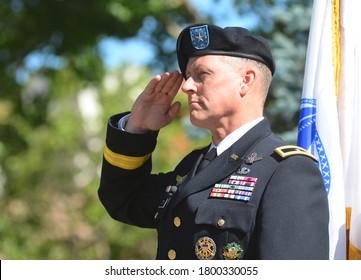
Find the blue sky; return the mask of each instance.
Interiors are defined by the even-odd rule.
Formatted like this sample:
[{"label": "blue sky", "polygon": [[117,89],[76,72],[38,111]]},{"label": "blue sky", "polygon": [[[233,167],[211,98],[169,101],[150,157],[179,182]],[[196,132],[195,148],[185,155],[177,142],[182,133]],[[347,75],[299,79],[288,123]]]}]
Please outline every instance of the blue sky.
[{"label": "blue sky", "polygon": [[[105,63],[106,67],[111,68],[117,67],[126,62],[138,64],[145,64],[154,58],[154,54],[152,50],[152,46],[140,38],[133,38],[125,40],[121,40],[113,37],[108,37],[101,40],[98,45],[99,50]],[[235,10],[233,6],[233,0],[190,0],[193,5],[200,15],[204,14],[205,16],[212,15],[215,23],[216,24],[223,27],[228,26],[241,26],[250,29],[255,22],[255,18],[251,15],[248,17],[240,17]],[[51,68],[62,68],[66,63],[63,58],[53,55],[51,50],[43,50],[43,52],[34,52],[27,56],[25,60],[25,68],[21,68],[17,73],[17,80],[19,83],[23,83],[29,78],[29,71],[36,71],[45,66]]]},{"label": "blue sky", "polygon": [[[148,62],[153,59],[153,53],[150,45],[138,38],[134,38],[126,40],[121,40],[114,38],[104,38],[99,44],[99,48],[102,54],[105,63],[107,67],[112,68],[116,67],[126,62],[141,64]],[[233,0],[191,0],[191,2],[196,9],[200,14],[211,15],[214,17],[215,24],[222,26],[241,26],[249,29],[255,21],[252,17],[246,18],[240,18],[232,5]]]}]

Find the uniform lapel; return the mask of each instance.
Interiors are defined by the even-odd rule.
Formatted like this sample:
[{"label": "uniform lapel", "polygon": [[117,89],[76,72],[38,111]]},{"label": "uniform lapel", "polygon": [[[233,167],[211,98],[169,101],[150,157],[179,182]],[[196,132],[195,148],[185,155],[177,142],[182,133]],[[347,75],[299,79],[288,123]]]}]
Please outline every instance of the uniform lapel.
[{"label": "uniform lapel", "polygon": [[[239,140],[219,156],[214,159],[205,169],[194,175],[195,166],[185,181],[181,185],[178,191],[172,201],[170,207],[173,208],[185,198],[192,194],[203,190],[215,184],[231,174],[240,166],[249,149],[253,147],[258,142],[265,137],[271,134],[271,131],[267,120],[265,119],[258,124],[248,132]],[[197,159],[200,161],[201,157]]]}]

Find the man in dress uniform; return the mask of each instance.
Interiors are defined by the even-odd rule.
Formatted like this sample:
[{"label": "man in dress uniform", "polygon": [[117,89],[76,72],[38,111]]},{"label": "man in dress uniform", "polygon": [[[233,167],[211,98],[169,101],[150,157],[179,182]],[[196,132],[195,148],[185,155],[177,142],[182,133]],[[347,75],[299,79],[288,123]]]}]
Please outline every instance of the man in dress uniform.
[{"label": "man in dress uniform", "polygon": [[[108,125],[99,193],[100,199],[110,216],[119,221],[140,227],[157,229],[158,235],[157,259],[328,259],[328,204],[322,177],[317,167],[315,158],[306,151],[296,146],[290,146],[273,134],[267,119],[263,117],[264,104],[275,68],[270,48],[264,38],[252,35],[248,30],[238,27],[221,28],[215,25],[199,24],[186,27],[179,35],[177,43],[177,54],[180,71],[168,72],[154,77],[135,102],[131,111],[110,117]],[[209,146],[189,153],[170,173],[153,174],[151,157],[156,145],[158,131],[172,121],[179,114],[180,104],[172,101],[180,88],[188,97],[190,119],[193,125],[208,129],[213,137]]]}]

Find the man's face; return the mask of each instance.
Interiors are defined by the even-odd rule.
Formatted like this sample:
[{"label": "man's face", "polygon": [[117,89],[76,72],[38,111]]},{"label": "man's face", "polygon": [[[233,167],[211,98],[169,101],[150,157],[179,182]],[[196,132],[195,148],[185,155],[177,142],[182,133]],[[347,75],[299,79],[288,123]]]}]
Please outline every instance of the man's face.
[{"label": "man's face", "polygon": [[187,67],[186,76],[187,77],[182,86],[182,90],[188,95],[188,100],[191,122],[196,126],[209,129],[213,129],[222,126],[227,123],[228,119],[233,117],[241,111],[241,102],[240,87],[242,83],[242,79],[240,67],[232,63],[227,62],[222,56],[210,55],[206,56],[194,57],[189,59]]}]

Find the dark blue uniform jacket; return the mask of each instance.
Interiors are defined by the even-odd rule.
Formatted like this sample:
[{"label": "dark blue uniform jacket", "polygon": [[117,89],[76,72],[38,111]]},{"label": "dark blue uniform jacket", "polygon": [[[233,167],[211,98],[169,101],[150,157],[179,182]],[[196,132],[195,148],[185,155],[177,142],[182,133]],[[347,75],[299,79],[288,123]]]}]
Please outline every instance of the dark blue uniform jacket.
[{"label": "dark blue uniform jacket", "polygon": [[327,197],[321,174],[314,160],[306,153],[294,147],[287,147],[281,139],[273,134],[266,119],[260,122],[228,149],[210,163],[205,169],[195,174],[196,166],[207,151],[209,147],[193,151],[182,160],[173,171],[163,174],[151,174],[151,154],[156,147],[157,132],[140,135],[127,133],[116,128],[116,123],[124,114],[111,117],[108,126],[99,193],[100,199],[111,216],[118,221],[141,227],[156,228],[158,233],[158,248],[157,259],[328,259],[328,223],[329,219]]}]

